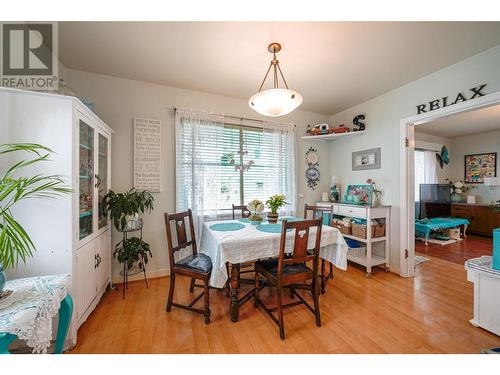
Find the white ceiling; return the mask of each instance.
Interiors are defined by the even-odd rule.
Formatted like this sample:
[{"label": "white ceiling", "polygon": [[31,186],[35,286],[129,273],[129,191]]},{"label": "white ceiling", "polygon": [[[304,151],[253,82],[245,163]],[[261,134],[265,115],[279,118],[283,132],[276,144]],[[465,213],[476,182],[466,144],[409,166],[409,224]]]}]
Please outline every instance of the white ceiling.
[{"label": "white ceiling", "polygon": [[[446,138],[450,138],[492,131],[496,130],[500,130],[500,104],[482,109],[451,116],[421,125],[416,126],[416,132],[438,136]],[[497,140],[500,144],[500,139]]]},{"label": "white ceiling", "polygon": [[500,43],[500,22],[326,22],[309,23],[277,22],[273,23],[181,22],[60,22],[60,59],[68,68],[247,99],[257,91],[272,56],[267,52],[267,45],[275,40],[284,46],[278,58],[289,87],[300,92],[304,98],[302,109],[325,114],[333,114],[398,87],[492,47]]}]

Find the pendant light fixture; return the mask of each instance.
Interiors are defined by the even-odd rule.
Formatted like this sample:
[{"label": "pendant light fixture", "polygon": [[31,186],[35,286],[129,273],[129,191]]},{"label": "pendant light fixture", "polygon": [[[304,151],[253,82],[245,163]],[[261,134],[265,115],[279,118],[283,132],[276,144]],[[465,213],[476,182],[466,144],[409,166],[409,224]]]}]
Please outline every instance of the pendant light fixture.
[{"label": "pendant light fixture", "polygon": [[[301,105],[303,99],[301,95],[296,91],[289,89],[287,83],[281,70],[276,55],[281,49],[281,45],[278,43],[271,43],[268,47],[268,51],[273,54],[273,58],[270,63],[269,67],[261,84],[257,93],[252,96],[249,100],[249,105],[252,109],[261,114],[266,116],[275,117],[285,115],[291,112]],[[273,67],[273,87],[274,88],[262,91],[262,89],[271,70]],[[285,88],[279,88],[279,77],[281,77]]]}]

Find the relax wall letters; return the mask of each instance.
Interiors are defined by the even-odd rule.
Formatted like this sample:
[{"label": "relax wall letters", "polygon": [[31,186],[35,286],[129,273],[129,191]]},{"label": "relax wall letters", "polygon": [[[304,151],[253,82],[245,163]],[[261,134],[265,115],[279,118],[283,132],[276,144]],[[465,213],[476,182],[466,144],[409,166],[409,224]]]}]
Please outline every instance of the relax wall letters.
[{"label": "relax wall letters", "polygon": [[424,113],[442,108],[455,104],[480,97],[486,95],[486,94],[482,92],[486,84],[482,84],[482,85],[469,89],[470,92],[468,97],[461,92],[458,93],[454,99],[451,99],[447,96],[440,99],[436,99],[432,100],[427,103],[418,105],[416,106],[417,110],[417,114]]}]

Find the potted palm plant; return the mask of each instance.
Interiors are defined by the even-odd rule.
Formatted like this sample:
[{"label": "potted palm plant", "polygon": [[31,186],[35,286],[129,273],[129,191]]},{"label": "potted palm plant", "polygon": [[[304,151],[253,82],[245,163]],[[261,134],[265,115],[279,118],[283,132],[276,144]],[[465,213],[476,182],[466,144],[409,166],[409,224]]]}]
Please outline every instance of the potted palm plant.
[{"label": "potted palm plant", "polygon": [[271,223],[277,223],[279,214],[278,213],[279,208],[280,208],[287,204],[285,195],[281,194],[277,194],[272,196],[266,201],[266,206],[270,208],[271,212],[267,214],[268,222]]},{"label": "potted palm plant", "polygon": [[48,161],[52,150],[39,144],[20,143],[16,144],[0,144],[0,156],[16,153],[26,153],[29,157],[16,162],[8,168],[0,177],[0,293],[5,285],[5,275],[2,270],[18,266],[20,260],[25,263],[27,259],[33,256],[36,248],[29,235],[19,222],[14,217],[13,210],[19,203],[30,198],[55,198],[72,192],[71,188],[66,186],[61,176],[39,174],[32,176],[23,176],[22,172],[26,167]]},{"label": "potted palm plant", "polygon": [[150,212],[153,208],[154,199],[150,192],[143,190],[137,190],[133,188],[124,193],[116,193],[111,190],[103,197],[103,214],[106,215],[109,213],[116,229],[120,231],[123,231],[129,227],[128,229],[135,229],[131,227],[133,226],[137,227],[138,215],[146,212]]}]

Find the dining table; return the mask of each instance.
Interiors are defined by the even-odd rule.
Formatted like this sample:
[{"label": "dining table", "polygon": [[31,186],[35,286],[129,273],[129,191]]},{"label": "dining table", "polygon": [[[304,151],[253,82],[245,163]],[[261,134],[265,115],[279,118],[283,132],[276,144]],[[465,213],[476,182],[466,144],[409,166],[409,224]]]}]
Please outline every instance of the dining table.
[{"label": "dining table", "polygon": [[[247,218],[233,220],[215,221],[204,222],[202,230],[200,252],[210,256],[213,266],[210,281],[211,286],[217,288],[223,288],[230,277],[230,317],[232,322],[237,322],[239,318],[239,308],[253,296],[252,290],[239,299],[240,279],[240,265],[242,264],[279,256],[279,250],[282,228],[281,222],[285,219],[289,221],[305,220],[297,217],[282,217],[277,224],[271,224],[266,221],[259,223],[252,222]],[[330,226],[323,225],[321,230],[320,253],[320,258],[332,263],[337,269],[347,270],[347,256],[348,246],[341,233],[338,229]],[[294,236],[291,229],[286,235],[285,252],[292,252]],[[313,249],[316,236],[317,228],[311,228],[308,247]],[[230,267],[230,275],[227,274]],[[227,268],[226,264],[232,266]]]}]

